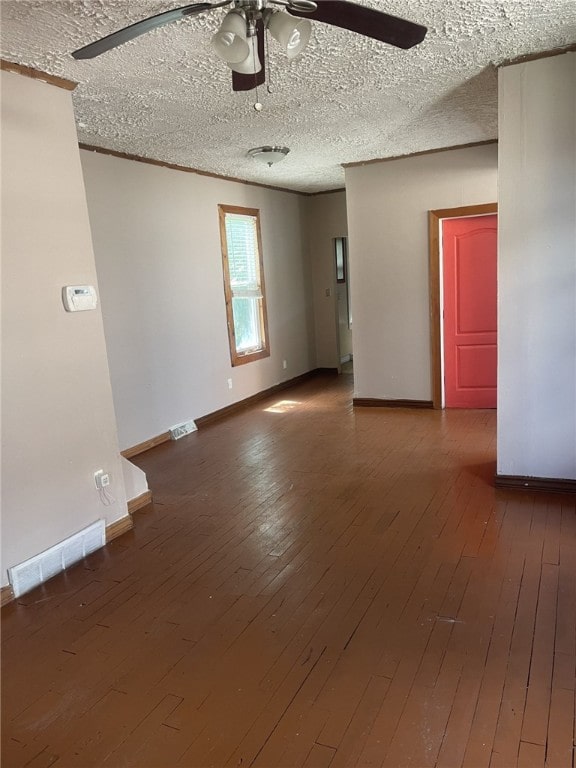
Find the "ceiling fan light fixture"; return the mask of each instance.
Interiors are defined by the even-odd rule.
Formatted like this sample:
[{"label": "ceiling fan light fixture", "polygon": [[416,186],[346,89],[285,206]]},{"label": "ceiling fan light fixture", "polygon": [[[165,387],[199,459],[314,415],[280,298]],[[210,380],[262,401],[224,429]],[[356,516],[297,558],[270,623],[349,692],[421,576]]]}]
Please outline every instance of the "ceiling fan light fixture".
[{"label": "ceiling fan light fixture", "polygon": [[[349,0],[220,0],[214,3],[198,2],[164,11],[126,26],[72,52],[72,56],[78,60],[93,58],[136,38],[155,28],[232,4],[234,9],[227,13],[217,33],[212,37],[211,44],[215,51],[234,71],[232,78],[232,91],[248,91],[266,83],[265,53],[265,28],[282,45],[289,59],[296,57],[306,46],[311,35],[311,24],[301,16],[309,16],[315,21],[342,28],[403,49],[408,49],[422,42],[427,32],[426,27]],[[287,12],[269,9],[268,3],[285,7]]]},{"label": "ceiling fan light fixture", "polygon": [[267,23],[267,27],[274,39],[283,47],[286,54],[289,59],[295,58],[304,50],[310,38],[312,29],[311,22],[305,19],[296,18],[291,16],[287,13],[280,11],[274,11],[268,16]]},{"label": "ceiling fan light fixture", "polygon": [[250,45],[246,38],[246,21],[243,15],[234,10],[227,13],[219,29],[213,36],[211,40],[211,46],[219,57],[229,65],[233,65],[239,64],[245,60],[250,56]]},{"label": "ceiling fan light fixture", "polygon": [[273,145],[266,145],[248,150],[247,154],[254,159],[266,164],[270,167],[274,164],[284,159],[290,151],[288,147]]}]

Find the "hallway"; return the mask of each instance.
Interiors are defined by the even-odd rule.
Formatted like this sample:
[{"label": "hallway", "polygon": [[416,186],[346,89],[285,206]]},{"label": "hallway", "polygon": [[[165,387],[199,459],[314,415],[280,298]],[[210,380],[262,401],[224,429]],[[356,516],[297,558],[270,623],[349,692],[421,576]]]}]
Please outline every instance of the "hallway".
[{"label": "hallway", "polygon": [[573,765],[576,638],[576,500],[566,495],[494,490],[495,412],[352,408],[352,376],[319,376],[176,442],[162,444],[133,460],[146,471],[155,503],[135,516],[135,528],[83,562],[2,610],[3,762],[4,768],[173,767],[234,766],[332,768],[346,766],[511,768],[516,765],[567,768]]}]

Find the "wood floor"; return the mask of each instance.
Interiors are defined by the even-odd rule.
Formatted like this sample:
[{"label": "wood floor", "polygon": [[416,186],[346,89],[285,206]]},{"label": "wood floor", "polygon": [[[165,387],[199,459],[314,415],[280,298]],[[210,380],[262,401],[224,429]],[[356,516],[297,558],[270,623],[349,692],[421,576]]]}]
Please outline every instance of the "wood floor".
[{"label": "wood floor", "polygon": [[211,767],[338,768],[345,766],[488,767],[573,767],[576,636],[576,517],[574,496],[494,490],[495,412],[351,408],[351,377],[318,378],[177,442],[163,444],[134,460],[147,472],[156,503],[135,516],[135,529],[77,566],[3,610],[3,767]]}]

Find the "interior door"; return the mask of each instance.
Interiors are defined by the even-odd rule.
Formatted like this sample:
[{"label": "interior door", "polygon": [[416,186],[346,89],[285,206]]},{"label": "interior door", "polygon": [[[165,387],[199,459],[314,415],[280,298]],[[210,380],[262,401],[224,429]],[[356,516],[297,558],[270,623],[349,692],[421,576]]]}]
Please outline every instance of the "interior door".
[{"label": "interior door", "polygon": [[444,312],[443,327],[445,407],[457,408],[496,408],[497,356],[497,215],[443,219],[442,227]]}]

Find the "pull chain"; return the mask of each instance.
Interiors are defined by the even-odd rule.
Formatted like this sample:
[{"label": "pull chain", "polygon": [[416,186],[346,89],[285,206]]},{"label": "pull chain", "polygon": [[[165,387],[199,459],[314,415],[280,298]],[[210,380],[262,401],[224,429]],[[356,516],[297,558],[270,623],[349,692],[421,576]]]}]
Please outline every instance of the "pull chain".
[{"label": "pull chain", "polygon": [[271,73],[269,57],[268,34],[267,28],[265,31],[265,55],[267,74],[267,90],[268,94],[273,94],[273,89]]},{"label": "pull chain", "polygon": [[[256,84],[255,88],[256,92],[256,102],[254,105],[254,110],[258,112],[262,112],[263,106],[259,99],[257,76],[256,77]],[[257,55],[257,35],[252,36],[252,42],[254,54],[255,59]]]},{"label": "pull chain", "polygon": [[257,84],[255,88],[256,92],[256,102],[254,105],[254,110],[258,112],[262,112],[263,107],[262,103],[259,100],[258,90],[258,86]]}]

